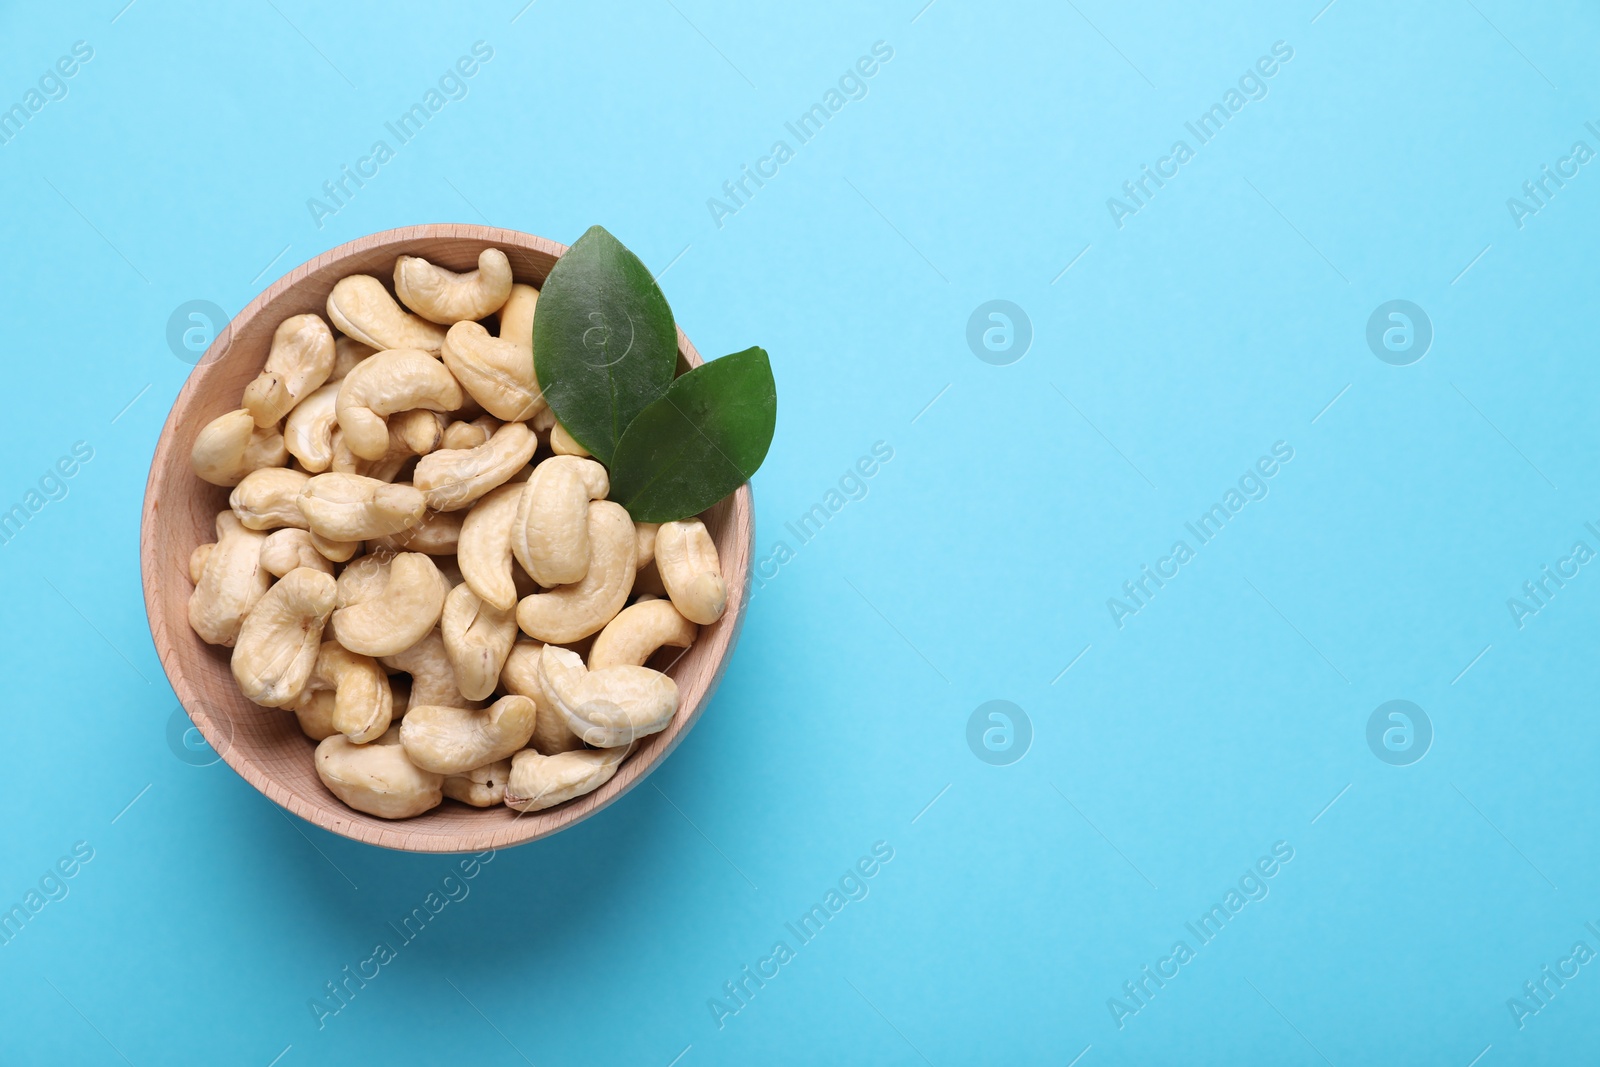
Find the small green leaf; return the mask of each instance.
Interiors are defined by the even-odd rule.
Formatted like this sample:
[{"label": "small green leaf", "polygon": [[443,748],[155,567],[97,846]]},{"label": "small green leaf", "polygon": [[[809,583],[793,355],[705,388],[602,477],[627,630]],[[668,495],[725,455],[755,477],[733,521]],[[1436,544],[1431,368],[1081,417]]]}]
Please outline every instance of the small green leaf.
[{"label": "small green leaf", "polygon": [[645,265],[604,228],[594,225],[556,262],[541,292],[533,329],[536,374],[544,395],[562,426],[591,453],[609,465],[623,432],[639,412],[666,392],[673,379],[677,357],[677,334],[670,306]]},{"label": "small green leaf", "polygon": [[677,378],[663,397],[644,409],[628,426],[617,447],[610,471],[610,498],[623,504],[637,522],[664,522],[687,518],[706,510],[746,482],[762,463],[774,435],[777,404],[775,386],[767,353],[757,346],[704,364]]}]

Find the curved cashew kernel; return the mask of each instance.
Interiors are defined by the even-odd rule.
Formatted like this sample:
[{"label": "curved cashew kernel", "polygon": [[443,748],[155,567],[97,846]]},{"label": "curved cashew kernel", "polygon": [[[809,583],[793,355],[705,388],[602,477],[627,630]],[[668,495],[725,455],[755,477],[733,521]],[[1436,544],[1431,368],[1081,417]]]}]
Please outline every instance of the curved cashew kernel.
[{"label": "curved cashew kernel", "polygon": [[292,704],[304,689],[315,666],[323,629],[335,602],[335,580],[328,574],[308,568],[298,568],[273,585],[254,607],[241,626],[231,661],[232,672],[246,698],[266,707],[282,707]]},{"label": "curved cashew kernel", "polygon": [[424,409],[414,409],[409,411],[398,413],[389,420],[392,447],[404,448],[410,456],[424,456],[438,449],[442,443],[443,431],[448,422],[442,414]]},{"label": "curved cashew kernel", "polygon": [[338,329],[360,343],[379,351],[394,349],[417,349],[437,354],[443,342],[444,329],[402,309],[377,278],[367,275],[355,275],[340,280],[330,292],[326,305],[329,318]]},{"label": "curved cashew kernel", "polygon": [[487,699],[496,689],[501,670],[518,634],[514,613],[511,609],[499,610],[480,599],[467,584],[455,586],[446,598],[439,627],[462,693],[470,699]]},{"label": "curved cashew kernel", "polygon": [[335,430],[332,435],[333,452],[331,467],[335,472],[352,473],[392,483],[410,461],[439,447],[443,434],[442,416],[423,408],[394,414],[388,421],[389,444],[384,456],[377,460],[368,460],[357,456],[349,450],[342,430]]},{"label": "curved cashew kernel", "polygon": [[211,645],[233,646],[244,620],[266,592],[271,582],[271,575],[261,566],[260,557],[265,535],[245,528],[231,511],[222,511],[216,519],[217,542],[205,562],[200,578],[188,602],[189,621],[195,632]]},{"label": "curved cashew kernel", "polygon": [[191,464],[196,474],[209,483],[226,487],[233,487],[249,472],[266,467],[280,467],[288,462],[288,454],[283,437],[275,428],[258,428],[249,410],[241,408],[218,417],[201,429],[191,450]]},{"label": "curved cashew kernel", "polygon": [[486,443],[475,448],[462,450],[439,450],[421,458],[412,483],[424,493],[429,507],[439,511],[450,511],[466,507],[509,479],[529,462],[537,448],[537,435],[523,423],[505,423]]},{"label": "curved cashew kernel", "polygon": [[656,560],[662,581],[674,605],[690,621],[705,625],[716,622],[726,609],[727,593],[715,545],[703,523],[696,519],[683,522],[667,522],[659,527],[656,544]]},{"label": "curved cashew kernel", "polygon": [[426,352],[415,348],[399,348],[379,352],[361,363],[342,380],[336,403],[336,416],[347,445],[355,455],[368,460],[381,460],[389,450],[390,438],[385,420],[389,415],[420,408],[442,412],[452,411],[461,405],[463,397],[460,387],[448,369]]},{"label": "curved cashew kernel", "polygon": [[418,706],[409,711],[400,727],[400,738],[411,761],[419,767],[445,775],[461,774],[480,766],[507,758],[524,747],[533,732],[538,709],[531,699],[514,694],[499,699],[487,709],[480,711],[441,706]]},{"label": "curved cashew kernel", "polygon": [[540,656],[540,681],[571,730],[589,745],[606,748],[620,747],[667,727],[678,707],[678,691],[675,681],[666,674],[640,666],[622,665],[590,670],[585,667],[581,657],[573,651],[547,644]]},{"label": "curved cashew kernel", "polygon": [[335,339],[335,357],[334,366],[328,378],[328,383],[335,384],[341,380],[358,364],[375,353],[377,350],[350,337],[340,336]]},{"label": "curved cashew kernel", "polygon": [[587,573],[580,582],[522,598],[517,607],[517,622],[524,633],[547,643],[571,643],[598,631],[617,614],[626,601],[634,580],[637,543],[631,520],[623,506],[606,500],[589,503],[588,523],[590,558]]},{"label": "curved cashew kernel", "polygon": [[574,439],[559,422],[550,430],[550,442],[552,450],[556,455],[583,457],[589,457],[593,455]]},{"label": "curved cashew kernel", "polygon": [[362,547],[363,542],[359,540],[339,540],[328,538],[314,530],[309,530],[309,536],[313,547],[328,560],[335,563],[343,563],[352,558]]},{"label": "curved cashew kernel", "polygon": [[471,421],[456,420],[446,426],[441,445],[445,449],[464,449],[476,447],[488,441],[493,432],[502,424],[491,416],[486,415]]},{"label": "curved cashew kernel", "polygon": [[275,331],[268,357],[260,374],[244,390],[242,406],[252,412],[256,426],[262,428],[273,427],[303,398],[319,388],[326,382],[335,362],[335,347],[332,333],[324,321],[314,313],[288,317]]},{"label": "curved cashew kernel", "polygon": [[399,738],[399,727],[393,727],[381,737],[365,745],[355,745],[341,734],[330,735],[317,746],[314,759],[318,775],[329,790],[347,805],[359,811],[389,819],[408,818],[431,810],[442,802],[442,776],[416,767],[407,757]]},{"label": "curved cashew kernel", "polygon": [[313,476],[306,483],[297,500],[311,533],[333,541],[354,542],[401,532],[416,524],[426,509],[424,495],[409,484],[392,484],[354,474],[330,472]]},{"label": "curved cashew kernel", "polygon": [[198,544],[191,554],[189,561],[189,571],[192,583],[197,585],[200,581],[206,563],[216,546],[215,542]]},{"label": "curved cashew kernel", "polygon": [[334,564],[317,550],[307,530],[295,528],[285,528],[269,533],[261,547],[260,560],[262,567],[273,576],[281,578],[297,568],[306,567],[332,575]]},{"label": "curved cashew kernel", "polygon": [[556,420],[553,410],[547,407],[534,415],[531,421],[532,427],[537,431],[546,433],[551,432],[556,424]]},{"label": "curved cashew kernel", "polygon": [[462,320],[481,319],[500,309],[510,295],[513,286],[512,269],[506,254],[495,248],[486,248],[480,253],[476,270],[459,275],[419,257],[399,256],[396,261],[394,277],[396,293],[405,306],[429,321],[447,326]]},{"label": "curved cashew kernel", "polygon": [[453,555],[457,553],[466,514],[459,512],[445,513],[428,511],[415,526],[395,534],[372,539],[371,545],[372,551],[413,551],[435,556]]},{"label": "curved cashew kernel", "polygon": [[547,587],[581,582],[590,567],[589,502],[606,497],[610,484],[604,467],[594,460],[558,456],[545,459],[535,467],[524,488],[512,528],[512,550],[526,572],[540,584]]},{"label": "curved cashew kernel", "polygon": [[660,524],[635,522],[638,548],[638,567],[642,569],[654,560],[656,541]]},{"label": "curved cashew kernel", "polygon": [[336,402],[340,387],[338,382],[329,382],[302,399],[290,412],[285,422],[283,434],[287,449],[309,473],[319,473],[328,470],[333,458],[333,434],[336,423]]},{"label": "curved cashew kernel", "polygon": [[540,291],[531,285],[514,284],[505,303],[500,309],[498,338],[516,343],[531,353],[533,320]]},{"label": "curved cashew kernel", "polygon": [[441,353],[443,361],[464,388],[488,413],[502,420],[521,421],[528,419],[547,404],[536,381],[531,347],[491,336],[479,323],[468,320],[456,322],[448,331]]},{"label": "curved cashew kernel", "polygon": [[533,734],[529,743],[532,748],[546,755],[583,748],[583,742],[569,727],[539,680],[539,662],[544,646],[540,641],[518,640],[508,656],[501,673],[501,686],[507,692],[528,697],[538,706],[538,716]]},{"label": "curved cashew kernel", "polygon": [[347,651],[335,641],[328,641],[321,644],[307,690],[333,690],[335,698],[329,722],[334,731],[343,734],[356,744],[363,744],[378,738],[389,728],[393,715],[393,695],[386,673],[375,659]]},{"label": "curved cashew kernel", "polygon": [[[365,477],[374,477],[381,481],[393,481],[400,464],[393,460],[391,453],[386,452],[385,457],[378,460],[367,460],[357,456],[349,449],[342,431],[336,425],[331,434],[331,460],[329,468],[334,473],[356,474]],[[376,477],[385,473],[390,477]]]},{"label": "curved cashew kernel", "polygon": [[643,666],[658,649],[665,646],[686,649],[691,647],[699,628],[684,617],[668,600],[648,600],[624,608],[596,637],[588,658],[588,665],[591,671],[621,665]]},{"label": "curved cashew kernel", "polygon": [[402,553],[387,566],[387,578],[380,593],[356,599],[346,595],[348,586],[339,590],[338,603],[331,620],[335,637],[348,650],[371,657],[391,656],[401,652],[425,637],[439,621],[445,596],[445,582],[431,558],[421,553]]},{"label": "curved cashew kernel", "polygon": [[380,595],[388,581],[390,570],[395,554],[377,551],[355,559],[338,575],[337,588],[340,606],[362,602]]},{"label": "curved cashew kernel", "polygon": [[465,514],[456,551],[464,581],[478,597],[495,608],[509,612],[516,606],[517,596],[512,563],[512,526],[523,489],[522,485],[502,485],[482,497]]},{"label": "curved cashew kernel", "polygon": [[381,657],[380,662],[384,667],[410,675],[412,685],[406,709],[427,705],[477,709],[488,702],[468,701],[461,693],[440,632],[435,629],[409,648],[396,655]]},{"label": "curved cashew kernel", "polygon": [[309,685],[291,706],[296,716],[298,724],[304,734],[316,742],[339,733],[333,726],[332,719],[336,703],[335,691],[324,689],[312,689]]},{"label": "curved cashew kernel", "polygon": [[286,527],[305,528],[306,520],[298,505],[298,498],[311,476],[285,468],[262,468],[245,476],[229,495],[229,506],[247,529],[263,531]]},{"label": "curved cashew kernel", "polygon": [[504,795],[504,803],[512,809],[526,812],[546,809],[593,791],[610,780],[631,750],[627,748],[570,751],[546,756],[530,749],[517,753],[513,759],[511,773]]},{"label": "curved cashew kernel", "polygon": [[462,774],[447,776],[442,787],[445,796],[476,807],[485,808],[496,806],[502,802],[512,763],[510,759],[503,759]]}]

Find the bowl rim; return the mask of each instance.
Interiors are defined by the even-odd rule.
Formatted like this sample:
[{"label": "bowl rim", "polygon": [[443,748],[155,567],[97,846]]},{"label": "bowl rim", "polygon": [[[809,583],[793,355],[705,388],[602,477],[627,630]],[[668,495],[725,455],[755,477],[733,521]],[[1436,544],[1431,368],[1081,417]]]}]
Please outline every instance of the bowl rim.
[{"label": "bowl rim", "polygon": [[[743,559],[734,574],[723,563],[731,596],[712,670],[703,693],[682,720],[673,722],[650,752],[629,758],[609,781],[588,795],[541,812],[518,813],[514,819],[446,835],[407,832],[408,820],[385,820],[352,810],[336,815],[307,803],[231,742],[206,708],[204,696],[180,665],[175,641],[165,640],[174,628],[156,587],[160,580],[156,543],[162,524],[155,493],[158,473],[172,463],[178,413],[204,388],[205,370],[228,352],[236,325],[250,320],[310,275],[359,254],[368,254],[385,246],[439,239],[462,239],[540,253],[559,261],[569,246],[526,232],[479,224],[433,223],[391,228],[346,241],[288,270],[249,301],[215,337],[174,398],[153,450],[140,513],[140,565],[147,624],[165,675],[185,713],[221,758],[245,781],[277,805],[315,825],[349,839],[396,851],[439,854],[465,854],[510,847],[549,837],[589,818],[627,794],[666,759],[703,715],[724,676],[742,630],[752,590],[749,578],[754,558],[754,506],[749,481],[731,493],[728,521]],[[678,354],[692,368],[705,362],[682,329],[677,326]],[[522,823],[524,814],[547,817]],[[186,617],[180,627],[188,632]]]}]

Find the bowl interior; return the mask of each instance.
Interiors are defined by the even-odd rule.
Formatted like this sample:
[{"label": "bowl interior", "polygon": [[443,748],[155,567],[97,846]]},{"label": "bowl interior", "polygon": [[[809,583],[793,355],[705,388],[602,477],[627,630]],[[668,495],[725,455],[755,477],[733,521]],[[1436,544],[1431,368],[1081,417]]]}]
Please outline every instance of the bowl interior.
[{"label": "bowl interior", "polygon": [[[391,289],[395,257],[414,254],[457,271],[474,270],[480,250],[493,245],[508,254],[517,281],[540,286],[566,247],[531,235],[481,225],[429,225],[386,231],[340,246],[292,270],[251,302],[216,339],[179,394],[158,442],[147,487],[141,531],[141,557],[146,603],[154,643],[175,693],[210,745],[242,776],[271,799],[313,823],[353,839],[396,849],[433,852],[479,851],[539,839],[581,820],[620,797],[671,751],[700,714],[721,677],[741,625],[747,600],[753,526],[750,490],[746,485],[702,516],[717,545],[728,590],[728,611],[668,668],[680,689],[680,706],[669,728],[643,740],[614,777],[598,790],[550,810],[521,814],[504,807],[479,810],[449,799],[428,814],[402,821],[383,820],[349,809],[324,788],[312,765],[313,742],[301,732],[291,711],[260,707],[243,698],[230,672],[230,650],[205,644],[187,624],[188,558],[195,545],[215,540],[215,516],[228,507],[229,490],[203,482],[191,470],[189,456],[199,430],[217,416],[238,408],[244,387],[261,371],[276,325],[293,315],[314,311],[326,319],[325,298],[339,278],[370,273]],[[703,361],[680,329],[679,372]]]}]

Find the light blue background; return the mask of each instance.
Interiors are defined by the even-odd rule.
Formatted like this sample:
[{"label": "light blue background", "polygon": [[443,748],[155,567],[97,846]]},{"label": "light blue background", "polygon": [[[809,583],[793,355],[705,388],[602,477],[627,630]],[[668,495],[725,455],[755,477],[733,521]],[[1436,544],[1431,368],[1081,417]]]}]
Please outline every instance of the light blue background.
[{"label": "light blue background", "polygon": [[[1590,164],[1519,230],[1505,203],[1600,121],[1592,5],[1476,0],[1212,5],[825,3],[764,10],[700,0],[494,2],[465,13],[286,0],[210,5],[114,0],[89,5],[11,4],[0,18],[0,104],[10,105],[78,39],[95,55],[0,153],[8,394],[1,507],[11,507],[79,440],[95,455],[0,553],[6,628],[0,908],[17,903],[78,840],[95,856],[0,954],[0,1061],[10,1063],[961,1064],[1577,1062],[1600,1041],[1600,966],[1590,964],[1519,1030],[1506,1001],[1600,925],[1595,703],[1600,571],[1588,566],[1519,630],[1505,602],[1599,523],[1594,315],[1600,164]],[[322,1030],[307,1004],[437,887],[453,861],[365,848],[286,817],[222,765],[190,766],[168,744],[174,701],[151,645],[139,593],[138,515],[154,440],[188,369],[164,339],[173,308],[203,298],[234,313],[277,275],[338,243],[399,224],[482,220],[567,241],[601,221],[659,271],[679,320],[708,357],[760,343],[772,353],[782,398],[777,440],[755,483],[762,556],[781,538],[796,552],[757,593],[736,657],[710,710],[676,754],[627,799],[560,837],[501,855]],[[1119,230],[1105,205],[1278,40],[1295,51],[1254,101]],[[305,204],[480,39],[494,59],[322,229]],[[1279,840],[1295,850],[1269,887],[1119,1030],[1107,1004]],[[1121,630],[1105,606],[1278,440],[1295,458]],[[1032,320],[1032,350],[1009,367],[980,362],[965,343],[968,316],[988,299],[1014,300]],[[1367,716],[1391,698],[1419,703],[1437,734],[1420,763],[1388,766],[1366,746]],[[1425,359],[1390,367],[1366,347],[1367,316],[1391,298],[1421,304],[1436,332]],[[967,717],[989,699],[1013,700],[1033,723],[1027,757],[996,768],[968,750]],[[809,945],[784,930],[880,840],[895,856]],[[895,55],[808,145],[784,130],[879,40]],[[880,440],[895,456],[807,545],[784,530]],[[707,1002],[782,938],[797,955],[720,1029]],[[783,137],[796,157],[718,227],[706,201]]]}]

